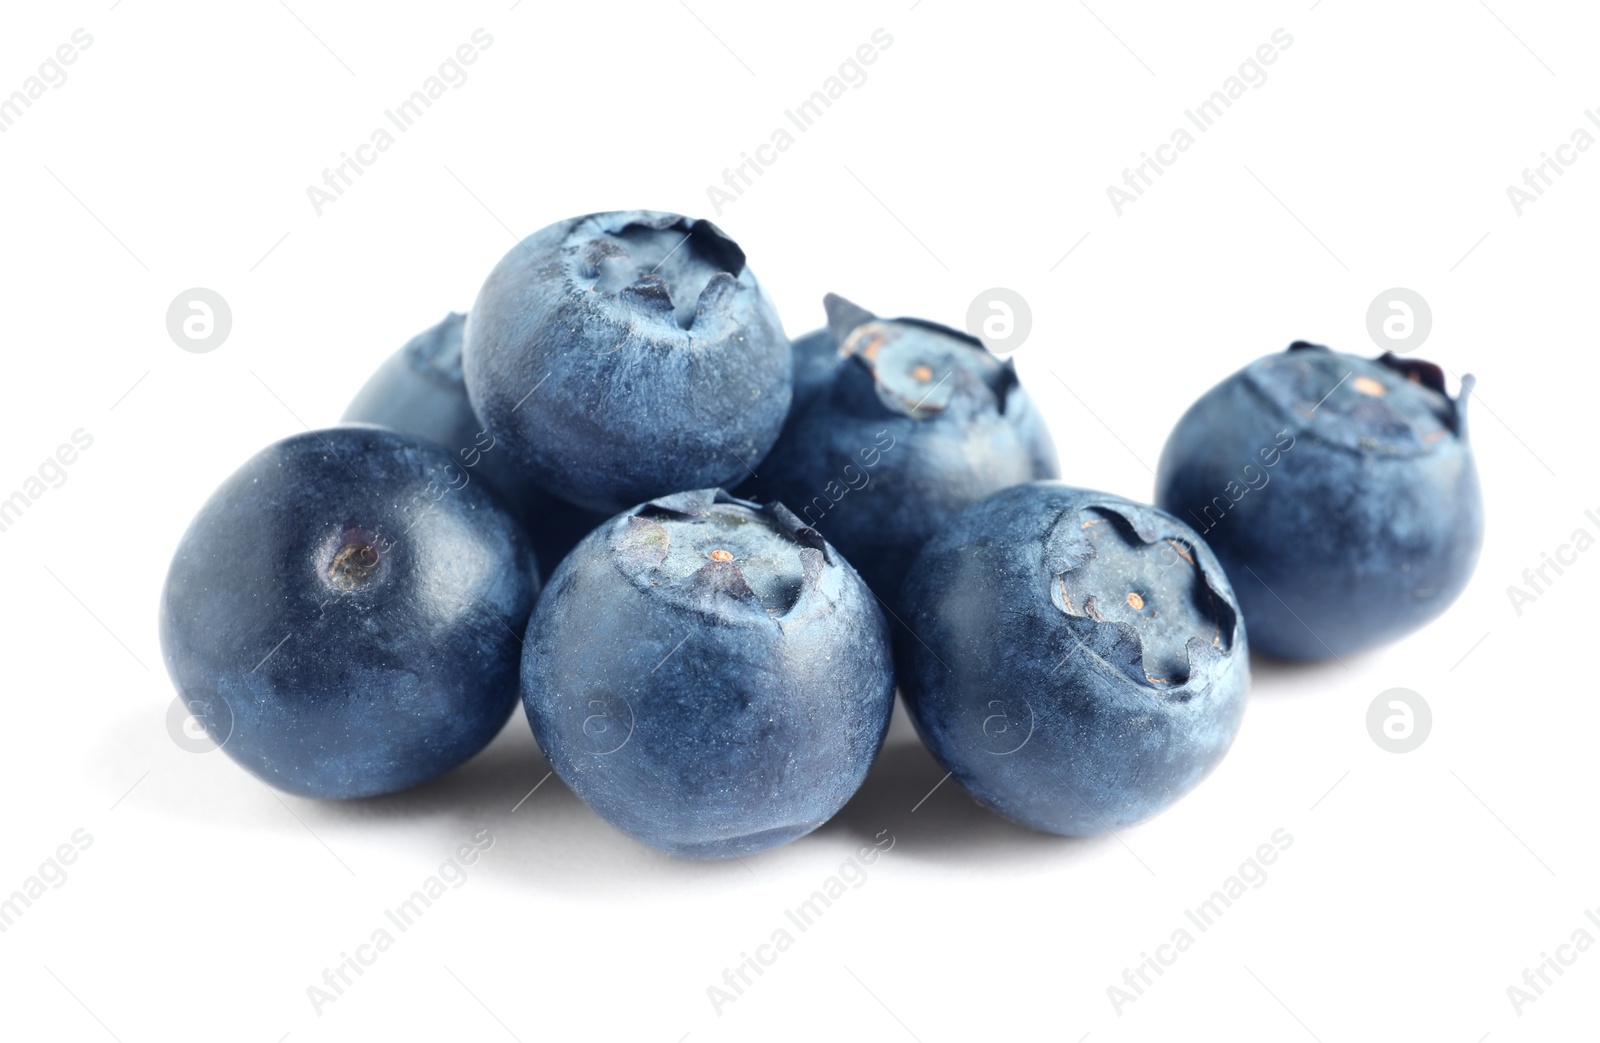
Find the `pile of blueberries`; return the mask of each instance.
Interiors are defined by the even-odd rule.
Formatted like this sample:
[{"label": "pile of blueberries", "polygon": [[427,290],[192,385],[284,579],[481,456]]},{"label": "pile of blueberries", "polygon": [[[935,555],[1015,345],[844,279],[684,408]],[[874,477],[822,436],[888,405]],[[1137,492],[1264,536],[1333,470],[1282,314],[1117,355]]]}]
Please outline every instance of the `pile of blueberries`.
[{"label": "pile of blueberries", "polygon": [[1056,834],[1091,835],[1144,819],[1177,800],[1216,767],[1237,734],[1249,681],[1249,650],[1295,661],[1333,657],[1399,637],[1444,611],[1468,582],[1481,542],[1483,509],[1460,397],[1451,399],[1438,366],[1387,355],[1369,360],[1303,342],[1251,363],[1207,392],[1178,422],[1161,457],[1154,506],[1063,484],[1051,435],[1011,364],[964,332],[919,319],[883,319],[830,294],[826,327],[791,343],[739,246],[709,222],[656,211],[619,211],[563,220],[523,240],[492,270],[468,315],[452,314],[402,347],[355,396],[340,425],[283,439],[250,459],[213,494],[180,540],[161,598],[163,656],[180,697],[218,745],[267,784],[307,797],[360,798],[417,786],[466,761],[502,730],[520,695],[536,739],[557,774],[607,821],[648,844],[687,857],[737,856],[797,839],[830,819],[860,786],[886,735],[897,685],[923,742],[976,800],[1012,820]]}]

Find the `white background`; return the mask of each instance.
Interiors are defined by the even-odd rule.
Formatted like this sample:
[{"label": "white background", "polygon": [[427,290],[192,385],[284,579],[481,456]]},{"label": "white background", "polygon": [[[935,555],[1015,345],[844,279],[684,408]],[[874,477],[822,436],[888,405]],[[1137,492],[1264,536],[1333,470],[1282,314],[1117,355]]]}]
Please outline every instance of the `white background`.
[{"label": "white background", "polygon": [[[1600,508],[1592,453],[1597,150],[1585,153],[1520,217],[1505,192],[1600,106],[1595,15],[1576,4],[1311,2],[1218,5],[1083,3],[595,4],[166,3],[104,0],[9,9],[0,38],[0,94],[15,89],[80,26],[94,43],[0,138],[5,365],[0,496],[10,495],[79,427],[94,443],[0,540],[5,696],[0,894],[19,886],[78,828],[94,842],[0,939],[0,1034],[17,1040],[720,1039],[1292,1039],[1567,1040],[1594,1036],[1600,949],[1589,951],[1519,1014],[1506,988],[1575,933],[1600,903],[1592,769],[1600,714],[1592,665],[1599,552],[1585,554],[1518,616],[1505,591]],[[880,313],[960,323],[973,296],[992,285],[1017,289],[1033,306],[1032,337],[1013,357],[1053,426],[1068,481],[1144,499],[1167,430],[1194,396],[1249,360],[1304,337],[1370,355],[1366,307],[1387,286],[1417,289],[1435,313],[1424,356],[1482,381],[1470,415],[1487,498],[1488,539],[1472,586],[1446,616],[1399,645],[1306,669],[1258,663],[1246,723],[1227,761],[1191,797],[1116,839],[1058,840],[1005,824],[968,801],[942,774],[899,716],[879,765],[839,818],[804,840],[740,863],[674,862],[611,831],[554,778],[523,800],[548,771],[519,713],[487,752],[443,780],[401,796],[340,806],[275,795],[220,754],[185,753],[164,726],[172,695],[156,641],[156,599],[174,545],[193,512],[232,469],[271,440],[332,421],[378,361],[450,309],[462,310],[513,239],[573,213],[642,206],[713,216],[706,191],[881,26],[893,45],[718,221],[740,241],[794,336],[821,324],[821,295],[835,290]],[[305,191],[480,26],[494,41],[454,88],[319,217]],[[1119,217],[1105,191],[1281,27],[1294,39],[1255,87]],[[319,1014],[306,992],[473,833],[497,838],[470,875]],[[716,1011],[706,993],[860,846],[887,829],[896,845],[737,1001]],[[1116,1011],[1106,992],[1280,828],[1293,845],[1137,1002]],[[210,355],[180,351],[164,327],[168,303],[195,285],[219,291],[233,307],[232,335]],[[1368,703],[1397,685],[1425,696],[1434,731],[1415,753],[1384,753],[1365,731]]]}]

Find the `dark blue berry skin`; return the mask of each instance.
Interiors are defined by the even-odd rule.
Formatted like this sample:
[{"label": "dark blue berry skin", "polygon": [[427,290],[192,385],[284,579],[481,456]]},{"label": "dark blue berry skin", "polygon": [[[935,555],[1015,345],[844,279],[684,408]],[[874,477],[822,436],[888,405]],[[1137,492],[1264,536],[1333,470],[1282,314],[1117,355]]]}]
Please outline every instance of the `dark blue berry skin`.
[{"label": "dark blue berry skin", "polygon": [[355,425],[293,435],[259,452],[226,480],[201,509],[178,545],[160,601],[160,634],[165,661],[178,692],[230,756],[269,785],[303,796],[349,799],[393,792],[430,780],[471,757],[495,736],[516,705],[521,630],[539,589],[533,555],[503,500],[430,441],[372,426]]},{"label": "dark blue berry skin", "polygon": [[1156,503],[1199,528],[1222,562],[1239,595],[1253,649],[1284,659],[1313,660],[1343,655],[1398,639],[1442,613],[1465,588],[1478,558],[1484,528],[1480,486],[1468,438],[1464,408],[1473,378],[1464,377],[1460,399],[1450,399],[1439,367],[1390,355],[1371,360],[1298,341],[1283,352],[1256,360],[1206,393],[1180,420],[1163,450],[1156,485]]},{"label": "dark blue berry skin", "polygon": [[1003,816],[1041,831],[1078,836],[1097,834],[1149,818],[1192,789],[1220,762],[1238,732],[1249,682],[1248,647],[1233,594],[1216,558],[1192,529],[1156,508],[1054,482],[1037,482],[1005,489],[965,510],[929,540],[913,566],[903,592],[907,624],[895,637],[903,693],[915,725],[931,752],[975,798]]},{"label": "dark blue berry skin", "polygon": [[830,327],[795,341],[795,401],[777,445],[737,493],[755,500],[783,502],[830,540],[893,611],[905,574],[924,542],[968,505],[1006,486],[1060,475],[1054,445],[1041,414],[1018,383],[1012,363],[995,357],[976,339],[956,330],[915,319],[882,320],[835,295],[825,298]]},{"label": "dark blue berry skin", "polygon": [[521,690],[535,736],[557,774],[612,825],[661,850],[684,857],[729,857],[759,851],[798,838],[826,822],[858,788],[884,739],[893,702],[893,661],[883,617],[871,592],[836,551],[779,504],[760,508],[715,489],[665,497],[621,514],[586,538],[558,568],[528,625]]},{"label": "dark blue berry skin", "polygon": [[524,527],[546,578],[580,539],[610,516],[574,506],[520,477],[504,450],[472,411],[463,380],[461,361],[465,313],[450,313],[441,322],[413,338],[380,366],[347,407],[341,421],[377,424],[438,442],[456,455],[457,463],[490,484],[505,497]]},{"label": "dark blue berry skin", "polygon": [[505,448],[519,474],[574,503],[609,513],[680,490],[734,484],[762,459],[775,441],[789,407],[792,387],[790,347],[776,313],[736,244],[710,222],[654,211],[622,211],[569,219],[535,233],[507,254],[485,280],[466,327],[464,377],[473,406]]}]

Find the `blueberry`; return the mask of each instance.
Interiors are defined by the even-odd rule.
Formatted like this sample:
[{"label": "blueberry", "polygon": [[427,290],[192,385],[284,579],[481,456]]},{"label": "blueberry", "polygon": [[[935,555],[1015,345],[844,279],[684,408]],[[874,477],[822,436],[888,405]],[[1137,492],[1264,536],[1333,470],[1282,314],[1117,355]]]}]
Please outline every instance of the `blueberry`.
[{"label": "blueberry", "polygon": [[1463,378],[1461,397],[1451,400],[1438,366],[1391,355],[1367,359],[1298,341],[1283,352],[1257,360],[1208,391],[1181,418],[1163,450],[1156,486],[1156,503],[1201,529],[1237,588],[1253,648],[1275,656],[1303,661],[1338,656],[1400,638],[1443,612],[1465,587],[1478,557],[1484,527],[1481,495],[1463,412],[1473,378]]},{"label": "blueberry", "polygon": [[775,310],[748,267],[742,250],[712,223],[654,211],[622,211],[569,219],[536,232],[506,255],[491,273],[477,297],[466,331],[463,371],[472,404],[504,446],[516,469],[536,484],[582,506],[611,513],[659,495],[740,481],[771,448],[791,404],[791,351]]},{"label": "blueberry", "polygon": [[305,796],[347,798],[389,793],[426,781],[463,762],[491,740],[515,708],[521,629],[539,588],[532,553],[502,499],[433,442],[364,424],[310,432],[284,439],[252,457],[212,495],[183,536],[168,572],[160,609],[160,635],[166,665],[177,689],[226,752],[264,782]]},{"label": "blueberry", "polygon": [[1054,482],[1037,482],[1005,489],[966,509],[930,539],[912,567],[903,592],[907,625],[895,635],[902,689],[918,732],[936,757],[977,800],[1014,821],[1051,833],[1086,836],[1137,822],[1163,809],[1197,785],[1219,763],[1238,731],[1249,681],[1248,647],[1232,590],[1216,558],[1192,529],[1156,508]]},{"label": "blueberry", "polygon": [[495,488],[507,499],[530,539],[545,579],[579,540],[609,516],[575,507],[520,476],[504,451],[474,413],[466,393],[461,365],[464,313],[451,313],[436,325],[413,338],[381,365],[348,406],[341,420],[376,424],[436,441],[455,453],[459,464]]},{"label": "blueberry", "polygon": [[678,856],[733,857],[768,848],[807,834],[831,817],[858,788],[885,735],[893,702],[893,665],[884,619],[870,591],[836,551],[779,504],[760,508],[713,489],[663,497],[621,514],[585,539],[558,568],[527,627],[521,686],[531,727],[556,772],[600,815],[635,838]]},{"label": "blueberry", "polygon": [[885,602],[893,606],[908,568],[923,543],[965,507],[1000,488],[1059,475],[1054,443],[1038,410],[1019,384],[1011,361],[998,359],[971,335],[918,319],[883,320],[831,293],[825,300],[830,327],[795,341],[795,403],[776,446],[738,493],[754,499],[782,501],[827,536]]}]

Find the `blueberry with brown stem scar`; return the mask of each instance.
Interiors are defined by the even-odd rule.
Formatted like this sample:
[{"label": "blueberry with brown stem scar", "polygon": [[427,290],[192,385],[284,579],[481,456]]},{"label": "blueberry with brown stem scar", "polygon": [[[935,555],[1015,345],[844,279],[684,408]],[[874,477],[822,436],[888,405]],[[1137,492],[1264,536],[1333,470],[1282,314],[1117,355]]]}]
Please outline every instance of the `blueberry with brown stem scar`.
[{"label": "blueberry with brown stem scar", "polygon": [[1154,507],[1053,482],[1036,482],[1005,489],[965,510],[930,539],[912,567],[902,594],[906,626],[896,630],[896,649],[902,689],[918,732],[938,760],[978,801],[1016,822],[1066,836],[1099,834],[1148,818],[1188,793],[1221,761],[1239,729],[1250,677],[1245,632],[1231,587],[1213,553],[1190,527]]},{"label": "blueberry with brown stem scar", "polygon": [[751,473],[774,444],[791,401],[791,348],[775,311],[737,244],[712,223],[657,211],[620,211],[575,218],[542,229],[513,248],[486,278],[467,323],[463,362],[466,385],[473,407],[505,449],[513,467],[533,483],[587,509],[609,513],[680,490],[733,485]]},{"label": "blueberry with brown stem scar", "polygon": [[999,359],[967,333],[918,319],[882,319],[831,293],[824,301],[830,325],[795,342],[795,401],[777,445],[737,493],[754,499],[782,501],[832,542],[894,611],[905,572],[925,541],[968,505],[1008,485],[1059,476],[1055,447],[1040,412],[1019,382],[1011,361]]},{"label": "blueberry with brown stem scar", "polygon": [[1459,396],[1451,398],[1438,365],[1387,354],[1373,360],[1298,341],[1283,352],[1254,361],[1207,392],[1183,415],[1165,445],[1157,472],[1156,503],[1201,530],[1233,580],[1255,650],[1288,659],[1309,660],[1335,657],[1396,640],[1441,614],[1464,589],[1475,567],[1483,537],[1483,504],[1464,412],[1474,379],[1463,377]]},{"label": "blueberry with brown stem scar", "polygon": [[522,675],[523,699],[535,736],[557,774],[602,817],[632,836],[667,852],[688,857],[730,857],[758,851],[801,837],[832,817],[857,789],[883,741],[893,703],[893,665],[885,622],[871,591],[830,545],[780,504],[761,507],[714,489],[663,497],[623,513],[586,537],[557,569],[527,628]]},{"label": "blueberry with brown stem scar", "polygon": [[389,793],[425,782],[465,761],[494,738],[515,707],[520,647],[518,636],[539,589],[531,548],[504,501],[433,442],[373,426],[353,425],[293,435],[260,451],[228,478],[201,509],[178,544],[160,600],[160,639],[167,668],[180,697],[226,753],[264,782],[288,792],[315,797],[350,798]]}]

